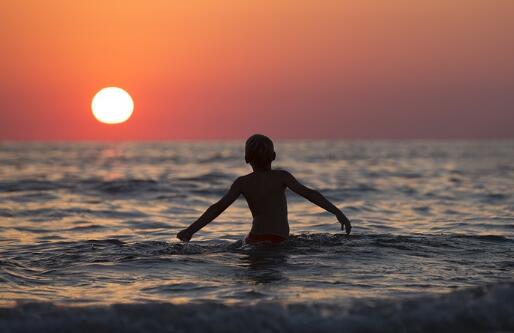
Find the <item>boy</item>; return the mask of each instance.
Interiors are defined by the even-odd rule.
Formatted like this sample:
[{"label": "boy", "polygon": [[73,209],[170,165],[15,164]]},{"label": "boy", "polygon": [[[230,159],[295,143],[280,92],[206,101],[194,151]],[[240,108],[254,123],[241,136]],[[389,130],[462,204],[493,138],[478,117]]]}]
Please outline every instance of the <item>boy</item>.
[{"label": "boy", "polygon": [[258,134],[254,134],[246,141],[245,150],[245,161],[251,165],[254,172],[236,179],[226,194],[216,203],[211,206],[191,225],[177,234],[177,238],[183,241],[189,241],[195,233],[216,218],[242,194],[246,199],[253,217],[252,228],[244,242],[248,244],[266,241],[274,243],[279,243],[285,241],[289,234],[289,228],[287,214],[287,205],[285,191],[288,188],[324,209],[334,214],[341,224],[341,230],[346,229],[346,233],[350,235],[351,223],[343,213],[318,192],[308,188],[300,183],[287,171],[271,169],[271,162],[276,159],[273,143],[268,137]]}]

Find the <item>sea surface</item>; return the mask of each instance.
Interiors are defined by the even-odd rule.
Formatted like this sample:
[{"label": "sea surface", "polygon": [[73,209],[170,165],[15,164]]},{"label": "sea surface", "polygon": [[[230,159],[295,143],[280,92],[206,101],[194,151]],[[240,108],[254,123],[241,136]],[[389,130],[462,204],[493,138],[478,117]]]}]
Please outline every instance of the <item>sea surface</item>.
[{"label": "sea surface", "polygon": [[281,246],[242,246],[240,241],[250,229],[251,215],[242,196],[222,215],[195,235],[190,244],[180,243],[174,235],[192,222],[211,204],[222,196],[235,178],[252,171],[244,160],[243,142],[213,141],[209,142],[115,143],[0,143],[0,332],[49,331],[95,331],[230,332],[335,331],[358,332],[506,332],[514,330],[514,141],[276,141],[277,158],[273,167],[290,170],[301,182],[320,191],[343,210],[353,223],[352,235],[346,237],[334,217],[295,194],[288,192],[291,239]]}]

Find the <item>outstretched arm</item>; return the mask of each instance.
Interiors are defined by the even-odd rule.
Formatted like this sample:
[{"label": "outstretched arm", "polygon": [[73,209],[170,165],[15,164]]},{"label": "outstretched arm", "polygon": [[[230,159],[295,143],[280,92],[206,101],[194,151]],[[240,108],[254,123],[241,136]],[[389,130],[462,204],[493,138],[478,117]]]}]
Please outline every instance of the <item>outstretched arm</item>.
[{"label": "outstretched arm", "polygon": [[193,223],[187,228],[181,231],[177,234],[177,238],[183,241],[189,241],[195,233],[213,220],[217,217],[228,207],[237,199],[241,192],[240,186],[240,182],[239,177],[232,185],[227,193],[217,202],[212,205]]},{"label": "outstretched arm", "polygon": [[329,201],[319,192],[315,190],[309,188],[298,182],[294,176],[285,170],[284,174],[286,186],[296,193],[329,212],[333,213],[341,224],[341,228],[345,228],[348,235],[351,231],[351,224],[347,217],[343,213],[340,209],[335,206]]}]

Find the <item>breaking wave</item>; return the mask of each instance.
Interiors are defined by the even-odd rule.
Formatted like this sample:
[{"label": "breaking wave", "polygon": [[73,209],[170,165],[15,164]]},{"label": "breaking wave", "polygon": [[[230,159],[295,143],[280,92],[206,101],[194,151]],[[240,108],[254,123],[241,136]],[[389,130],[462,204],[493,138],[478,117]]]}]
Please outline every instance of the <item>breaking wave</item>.
[{"label": "breaking wave", "polygon": [[145,332],[149,331],[170,332],[333,332],[337,331],[352,332],[505,332],[514,330],[514,308],[511,303],[514,296],[514,284],[496,284],[455,291],[446,295],[418,296],[400,300],[386,299],[374,299],[356,300],[345,306],[325,303],[296,304],[262,303],[255,305],[230,305],[214,302],[207,302],[188,304],[153,303],[117,304],[106,306],[72,307],[47,303],[20,303],[13,307],[0,309],[0,326],[4,332],[47,332],[70,331],[79,332],[102,331]]}]

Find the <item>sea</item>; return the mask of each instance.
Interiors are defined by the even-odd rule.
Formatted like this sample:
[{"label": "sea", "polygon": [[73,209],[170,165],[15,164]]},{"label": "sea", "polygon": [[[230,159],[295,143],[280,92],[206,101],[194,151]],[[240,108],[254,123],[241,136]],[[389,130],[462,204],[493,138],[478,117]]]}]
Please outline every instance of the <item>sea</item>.
[{"label": "sea", "polygon": [[176,239],[176,233],[194,221],[208,206],[218,200],[238,176],[252,172],[244,160],[244,141],[118,142],[0,142],[0,332],[434,332],[514,332],[514,140],[487,141],[301,141],[277,140],[275,168],[288,170],[307,186],[318,190],[346,213],[354,227],[347,237],[334,216],[287,190],[291,238],[281,246],[243,245],[241,241],[251,227],[251,215],[242,197],[186,244]]}]

